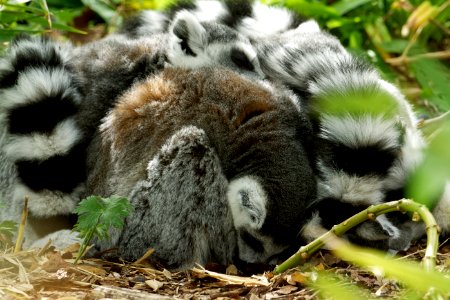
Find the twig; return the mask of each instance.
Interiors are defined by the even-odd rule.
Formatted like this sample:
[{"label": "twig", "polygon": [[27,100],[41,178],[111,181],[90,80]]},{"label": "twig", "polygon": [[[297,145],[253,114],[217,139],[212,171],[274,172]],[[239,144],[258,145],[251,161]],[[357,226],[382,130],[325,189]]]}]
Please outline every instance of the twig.
[{"label": "twig", "polygon": [[450,111],[447,111],[447,112],[435,118],[424,120],[423,119],[420,123],[419,121],[418,127],[422,132],[427,139],[428,140],[432,140],[442,129],[445,125],[446,123],[450,122]]},{"label": "twig", "polygon": [[331,230],[325,233],[307,245],[303,246],[293,255],[274,269],[274,274],[279,274],[302,263],[312,254],[324,246],[325,241],[335,236],[341,236],[350,229],[365,221],[374,219],[378,216],[387,213],[395,211],[407,212],[413,212],[415,218],[419,217],[426,224],[427,244],[425,255],[423,258],[423,263],[425,270],[431,270],[435,267],[436,259],[436,254],[438,247],[439,228],[433,216],[427,208],[423,205],[408,199],[404,199],[376,205],[373,205],[339,224],[334,226]]},{"label": "twig", "polygon": [[21,218],[21,222],[18,229],[18,235],[16,241],[14,252],[14,253],[18,253],[21,249],[23,241],[25,228],[28,214],[28,196],[25,196],[24,201],[24,206],[22,212]]},{"label": "twig", "polygon": [[388,58],[387,57],[386,62],[394,66],[397,66],[421,59],[428,58],[441,59],[445,59],[450,58],[450,50],[445,50],[447,51],[428,52],[430,53],[419,54],[414,56],[408,57],[407,56],[402,54],[403,55],[396,57],[392,58]]}]

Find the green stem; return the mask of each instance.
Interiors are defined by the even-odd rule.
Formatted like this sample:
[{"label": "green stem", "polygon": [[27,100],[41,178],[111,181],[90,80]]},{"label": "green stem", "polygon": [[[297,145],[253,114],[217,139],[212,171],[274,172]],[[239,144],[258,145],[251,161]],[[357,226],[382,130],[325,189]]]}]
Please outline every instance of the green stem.
[{"label": "green stem", "polygon": [[74,264],[77,264],[78,262],[85,253],[86,250],[92,239],[99,222],[99,219],[98,219],[96,224],[88,233],[84,238],[81,244],[76,258],[74,262]]},{"label": "green stem", "polygon": [[330,230],[310,243],[302,247],[293,255],[274,269],[274,274],[279,274],[291,268],[298,266],[308,258],[312,254],[324,246],[326,241],[334,236],[341,236],[350,229],[365,221],[373,219],[380,215],[395,211],[408,212],[412,212],[419,216],[426,226],[427,240],[427,245],[425,255],[423,259],[423,264],[426,271],[434,269],[436,261],[436,255],[438,247],[439,228],[433,216],[427,208],[423,205],[408,199],[401,199],[403,200],[394,201],[371,206],[341,223],[335,226]]}]

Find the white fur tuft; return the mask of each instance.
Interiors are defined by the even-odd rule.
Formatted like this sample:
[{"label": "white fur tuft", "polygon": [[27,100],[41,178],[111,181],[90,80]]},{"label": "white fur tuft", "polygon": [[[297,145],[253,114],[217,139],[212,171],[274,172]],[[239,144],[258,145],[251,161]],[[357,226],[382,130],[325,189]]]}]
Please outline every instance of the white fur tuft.
[{"label": "white fur tuft", "polygon": [[374,117],[369,115],[367,116],[340,116],[338,117],[324,114],[321,118],[321,136],[325,139],[343,144],[350,147],[370,146],[376,144],[382,146],[384,149],[395,148],[399,146],[400,133],[396,125],[395,120],[387,120],[381,116]]},{"label": "white fur tuft", "polygon": [[[71,78],[65,69],[60,68],[50,69],[43,68],[41,69],[34,69],[34,68],[22,73],[21,73],[18,79],[17,85],[4,90],[0,93],[2,100],[0,103],[0,109],[11,109],[23,105],[40,101],[42,98],[55,96],[61,93],[63,97],[70,93],[74,96],[78,94],[73,93]],[[77,97],[72,97],[75,102],[79,102],[81,100]]]},{"label": "white fur tuft", "polygon": [[321,31],[321,30],[318,24],[315,20],[309,20],[300,24],[295,30],[295,32],[299,34],[304,33],[316,33]]},{"label": "white fur tuft", "polygon": [[284,8],[278,7],[271,7],[263,4],[258,1],[253,4],[253,13],[251,17],[245,17],[237,26],[237,30],[247,36],[253,38],[259,38],[279,33],[288,30],[292,24],[293,20],[293,13]]},{"label": "white fur tuft", "polygon": [[228,14],[228,12],[224,6],[224,4],[219,1],[211,0],[201,0],[196,2],[196,8],[192,12],[195,16],[200,22],[211,22],[216,21],[222,17]]},{"label": "white fur tuft", "polygon": [[27,159],[31,160],[36,159],[42,160],[47,159],[55,155],[59,155],[67,153],[71,149],[73,145],[81,139],[82,135],[75,122],[71,117],[59,123],[50,135],[35,133],[28,135],[10,135],[8,138],[8,142],[4,147],[5,154],[13,161],[18,160]]},{"label": "white fur tuft", "polygon": [[143,10],[140,17],[144,24],[138,28],[137,32],[139,36],[148,36],[152,34],[164,32],[165,30],[165,24],[168,20],[165,14],[158,11],[148,10]]},{"label": "white fur tuft", "polygon": [[[265,221],[267,197],[263,188],[255,177],[245,176],[231,181],[228,188],[227,195],[228,201],[232,214],[235,228],[248,227],[255,229],[260,229]],[[245,192],[248,197],[248,206],[244,206],[243,200],[241,192]]]},{"label": "white fur tuft", "polygon": [[344,202],[360,205],[369,205],[378,204],[382,202],[384,195],[382,192],[382,188],[383,180],[375,176],[356,176],[350,175],[342,171],[335,170],[325,166],[319,162],[319,168],[324,175],[324,179],[319,181],[318,185],[320,198],[332,197],[333,198],[340,199]]}]

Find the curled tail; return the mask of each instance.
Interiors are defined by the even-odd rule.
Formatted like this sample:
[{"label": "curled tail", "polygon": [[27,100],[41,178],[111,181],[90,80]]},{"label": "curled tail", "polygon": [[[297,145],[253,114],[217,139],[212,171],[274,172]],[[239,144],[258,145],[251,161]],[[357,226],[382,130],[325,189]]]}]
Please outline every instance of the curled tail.
[{"label": "curled tail", "polygon": [[[319,223],[329,228],[368,206],[403,197],[404,188],[409,175],[421,159],[421,152],[424,142],[416,126],[416,120],[410,105],[396,87],[382,79],[378,72],[368,64],[347,52],[336,38],[322,31],[317,27],[304,24],[292,31],[271,39],[261,40],[257,46],[258,56],[262,70],[270,78],[281,82],[291,87],[300,94],[305,102],[315,126],[317,161],[317,168],[319,172],[319,200],[313,205],[314,217],[310,222],[310,226]],[[386,243],[386,247],[392,247],[391,241],[396,240],[396,247],[404,247],[410,241],[398,242],[401,235],[397,227],[389,218],[380,217],[374,222],[359,226],[353,233],[356,240],[371,244]],[[303,235],[314,239],[314,230],[306,225]]]},{"label": "curled tail", "polygon": [[70,212],[75,204],[72,194],[80,190],[85,177],[83,135],[75,120],[81,98],[74,75],[70,69],[67,47],[45,38],[22,36],[14,40],[6,56],[0,60],[0,123],[4,129],[3,137],[0,141],[0,147],[6,159],[1,164],[13,163],[16,182],[12,187],[13,201],[22,202],[25,195],[30,197],[30,212],[37,216],[48,216]]}]

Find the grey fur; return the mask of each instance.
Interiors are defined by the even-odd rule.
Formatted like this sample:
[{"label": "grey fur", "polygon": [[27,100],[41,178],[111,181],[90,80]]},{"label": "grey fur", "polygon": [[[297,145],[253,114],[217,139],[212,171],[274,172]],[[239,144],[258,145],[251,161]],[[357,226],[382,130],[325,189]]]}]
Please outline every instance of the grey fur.
[{"label": "grey fur", "polygon": [[[318,202],[324,200],[337,202],[334,207],[339,210],[340,203],[342,212],[332,216],[334,221],[329,219],[333,213],[322,211],[327,216],[318,219],[335,224],[346,218],[345,207],[354,206],[356,210],[393,199],[388,198],[389,192],[404,189],[407,178],[421,159],[421,151],[424,146],[424,142],[416,126],[417,121],[408,102],[394,86],[382,80],[380,75],[369,65],[347,52],[336,38],[321,30],[310,21],[309,24],[301,25],[297,29],[285,32],[280,35],[258,40],[254,43],[262,71],[272,80],[284,83],[294,88],[306,101],[312,117],[318,125],[316,145],[318,158],[317,163],[319,174],[318,187],[319,197]],[[377,220],[378,225],[362,225],[354,231],[357,237],[370,245],[374,241],[384,242],[386,247],[396,248],[409,244],[411,236],[406,226],[404,235],[389,219]],[[325,101],[338,101],[347,97],[360,97],[363,102],[366,94],[370,97],[388,97],[394,104],[383,113],[375,116],[369,111],[357,115],[350,113],[339,115],[332,111],[327,111],[327,106],[319,105]],[[350,161],[360,155],[370,155],[363,152],[370,148],[371,156],[364,160]],[[306,238],[310,240],[312,231],[306,228],[302,231],[308,233]],[[373,165],[372,159],[380,159],[379,166]],[[322,210],[328,210],[327,206],[316,203]],[[377,169],[383,163],[387,164],[383,170]],[[349,155],[350,151],[354,151],[355,156]]]},{"label": "grey fur", "polygon": [[[211,147],[204,131],[194,127],[184,127],[174,134],[148,164],[148,176],[144,181],[139,181],[130,193],[134,211],[127,220],[124,230],[117,236],[113,235],[111,240],[100,244],[103,250],[118,245],[120,254],[127,258],[136,259],[142,255],[142,251],[148,248],[156,248],[153,258],[169,267],[184,269],[191,267],[196,263],[203,265],[212,260],[225,264],[232,262],[236,240],[235,232],[232,223],[232,217],[227,209],[226,190],[228,182],[223,175],[220,162],[215,151]],[[199,177],[199,172],[204,175]]]},{"label": "grey fur", "polygon": [[[298,135],[310,131],[309,125],[300,119],[292,101],[290,93],[272,93],[259,83],[251,83],[244,78],[224,69],[201,69],[194,71],[169,69],[137,85],[123,96],[101,125],[101,134],[97,135],[89,152],[95,165],[88,180],[88,193],[104,195],[115,194],[129,195],[133,203],[139,207],[150,204],[149,211],[138,210],[128,221],[126,229],[117,242],[125,258],[138,258],[150,246],[169,251],[157,255],[174,267],[182,267],[198,259],[201,264],[208,258],[227,263],[236,251],[229,240],[235,229],[230,229],[231,219],[224,197],[226,182],[248,175],[256,176],[262,180],[262,185],[268,195],[267,216],[255,238],[270,237],[270,242],[280,245],[275,253],[270,253],[266,259],[284,249],[295,235],[304,219],[305,208],[315,196],[314,177],[301,141],[297,139]],[[204,208],[199,215],[192,203],[216,199],[207,206],[201,202],[197,204]],[[175,243],[182,245],[191,244],[192,253],[182,247],[173,254]],[[198,233],[202,241],[200,249],[192,240]],[[152,91],[159,91],[165,94],[161,99],[156,101]],[[196,233],[201,224],[209,224],[203,229],[207,232]],[[185,126],[195,126],[195,130],[187,130]],[[130,128],[124,128],[122,124],[129,124]],[[127,119],[136,113],[136,118]],[[136,246],[129,248],[128,242]],[[136,223],[138,217],[144,219]],[[193,222],[185,222],[187,218]]]},{"label": "grey fur", "polygon": [[166,32],[169,26],[170,21],[174,19],[174,15],[181,10],[187,10],[201,22],[212,22],[227,26],[236,30],[241,34],[251,39],[277,35],[283,32],[296,28],[301,21],[297,14],[285,8],[277,6],[269,6],[264,4],[259,1],[247,0],[227,0],[223,1],[211,0],[197,0],[185,5],[176,5],[165,12],[160,11],[146,10],[140,12],[127,20],[119,32],[131,38],[137,38]]}]

